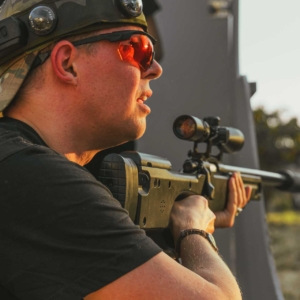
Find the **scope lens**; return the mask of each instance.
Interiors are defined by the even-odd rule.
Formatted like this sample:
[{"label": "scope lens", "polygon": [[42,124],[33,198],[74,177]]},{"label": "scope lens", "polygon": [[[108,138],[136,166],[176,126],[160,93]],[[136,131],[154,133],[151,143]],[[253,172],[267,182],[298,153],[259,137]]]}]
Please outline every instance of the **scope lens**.
[{"label": "scope lens", "polygon": [[195,133],[196,129],[196,125],[193,119],[192,119],[188,117],[181,117],[183,118],[179,118],[175,121],[174,128],[174,129],[176,136],[182,139],[188,139],[192,137]]}]

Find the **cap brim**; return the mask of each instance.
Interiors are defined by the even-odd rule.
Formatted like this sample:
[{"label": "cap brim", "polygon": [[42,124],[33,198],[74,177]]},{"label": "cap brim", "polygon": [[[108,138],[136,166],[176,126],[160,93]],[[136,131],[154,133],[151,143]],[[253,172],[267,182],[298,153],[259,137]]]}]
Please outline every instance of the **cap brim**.
[{"label": "cap brim", "polygon": [[38,51],[31,53],[24,57],[13,62],[0,66],[0,112],[4,110],[14,98],[20,88],[30,69],[34,61]]}]

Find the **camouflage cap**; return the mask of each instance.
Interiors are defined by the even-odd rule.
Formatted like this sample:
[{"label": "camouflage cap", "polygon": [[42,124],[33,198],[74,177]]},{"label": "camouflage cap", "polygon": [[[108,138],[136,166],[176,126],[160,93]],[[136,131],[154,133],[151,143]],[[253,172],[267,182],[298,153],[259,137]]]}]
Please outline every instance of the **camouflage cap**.
[{"label": "camouflage cap", "polygon": [[29,0],[5,0],[0,8],[0,112],[3,111],[12,100],[20,88],[30,69],[39,51],[54,42],[64,37],[76,34],[92,31],[98,29],[119,26],[123,24],[136,25],[141,27],[147,31],[147,24],[144,16],[142,12],[142,0]]}]

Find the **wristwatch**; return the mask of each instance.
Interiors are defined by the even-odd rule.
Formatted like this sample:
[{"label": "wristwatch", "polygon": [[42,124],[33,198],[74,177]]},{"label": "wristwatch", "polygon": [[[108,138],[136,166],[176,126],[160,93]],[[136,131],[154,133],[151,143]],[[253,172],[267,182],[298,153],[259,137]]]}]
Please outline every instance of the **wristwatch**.
[{"label": "wristwatch", "polygon": [[180,249],[181,243],[184,238],[189,235],[196,234],[200,235],[206,239],[210,244],[214,250],[218,253],[218,248],[217,246],[214,238],[213,235],[203,230],[195,229],[188,229],[180,232],[178,240],[176,246],[176,250],[175,248],[178,257],[180,257]]}]

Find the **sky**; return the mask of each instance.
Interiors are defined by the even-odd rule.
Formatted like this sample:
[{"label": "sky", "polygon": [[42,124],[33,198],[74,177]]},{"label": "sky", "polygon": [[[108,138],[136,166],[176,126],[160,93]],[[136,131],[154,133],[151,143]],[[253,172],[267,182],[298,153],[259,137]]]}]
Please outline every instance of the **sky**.
[{"label": "sky", "polygon": [[264,106],[268,112],[272,112],[276,110],[282,111],[281,115],[284,121],[296,116],[300,126],[300,0],[239,0],[240,11],[239,18],[239,50],[240,74],[246,76],[249,82],[257,82],[257,91],[251,100],[251,105],[253,109],[259,106]]}]

